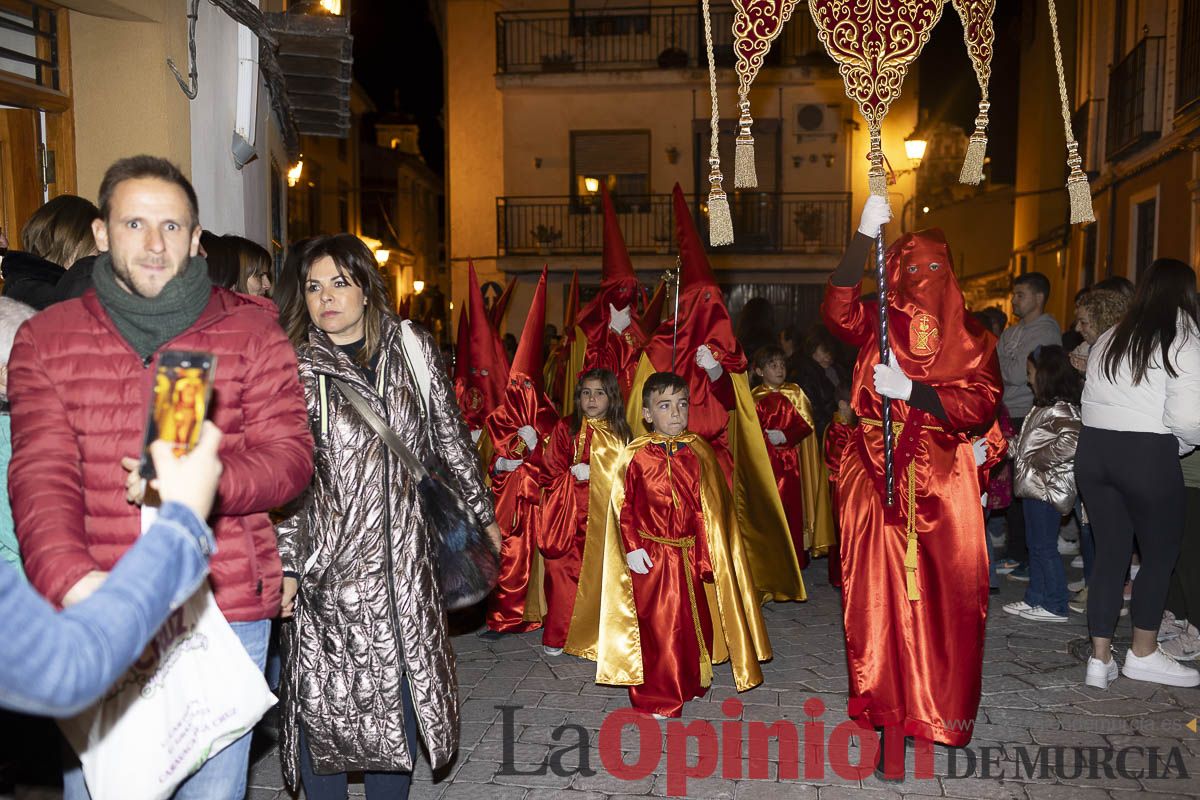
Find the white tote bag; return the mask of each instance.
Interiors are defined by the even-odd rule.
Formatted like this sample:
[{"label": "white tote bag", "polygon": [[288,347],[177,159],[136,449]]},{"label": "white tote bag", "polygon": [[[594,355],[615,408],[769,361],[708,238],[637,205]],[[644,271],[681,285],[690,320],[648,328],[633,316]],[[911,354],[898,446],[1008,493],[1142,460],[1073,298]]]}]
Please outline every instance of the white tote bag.
[{"label": "white tote bag", "polygon": [[92,800],[166,800],[181,782],[216,754],[251,730],[276,700],[262,674],[218,608],[207,582],[170,616],[135,663],[96,705],[74,718],[59,722],[64,734],[79,757]]}]

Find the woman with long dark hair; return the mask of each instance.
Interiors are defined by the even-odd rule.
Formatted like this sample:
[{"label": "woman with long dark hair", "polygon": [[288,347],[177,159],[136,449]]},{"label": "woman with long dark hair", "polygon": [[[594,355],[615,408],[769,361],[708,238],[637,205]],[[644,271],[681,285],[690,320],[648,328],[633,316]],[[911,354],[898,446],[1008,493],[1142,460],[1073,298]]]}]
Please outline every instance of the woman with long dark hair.
[{"label": "woman with long dark hair", "polygon": [[1184,484],[1178,458],[1200,444],[1200,314],[1194,270],[1179,260],[1157,259],[1141,280],[1123,320],[1099,337],[1089,354],[1082,404],[1082,423],[1076,459],[1077,483],[1088,508],[1096,544],[1096,559],[1089,588],[1087,614],[1093,649],[1087,668],[1086,684],[1104,689],[1119,673],[1110,645],[1122,605],[1122,591],[1135,537],[1141,556],[1141,568],[1133,587],[1131,606],[1133,637],[1122,671],[1127,677],[1174,686],[1200,686],[1200,671],[1182,666],[1159,649],[1157,639],[1171,573],[1180,552],[1185,506]]},{"label": "woman with long dark hair", "polygon": [[294,788],[299,775],[309,800],[347,797],[347,771],[364,771],[367,798],[407,798],[416,754],[418,729],[434,768],[448,763],[457,747],[459,717],[454,657],[450,645],[432,541],[416,492],[417,482],[343,392],[356,392],[419,459],[430,460],[436,451],[471,508],[499,546],[491,500],[436,343],[426,330],[390,313],[385,285],[368,248],[352,234],[307,239],[288,260],[277,291],[281,323],[295,346],[316,446],[314,479],[298,511],[278,527],[278,537],[284,572],[283,615],[295,621],[283,629],[282,744],[285,779]]}]

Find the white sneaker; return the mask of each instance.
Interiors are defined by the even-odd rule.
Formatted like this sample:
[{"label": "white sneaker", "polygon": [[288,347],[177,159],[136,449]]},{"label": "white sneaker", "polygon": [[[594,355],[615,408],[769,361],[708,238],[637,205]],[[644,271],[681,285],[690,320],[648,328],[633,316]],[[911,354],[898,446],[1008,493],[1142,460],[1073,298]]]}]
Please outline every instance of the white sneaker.
[{"label": "white sneaker", "polygon": [[1076,555],[1080,553],[1080,549],[1078,541],[1065,539],[1060,535],[1057,542],[1057,548],[1060,555]]},{"label": "white sneaker", "polygon": [[1020,618],[1032,621],[1047,622],[1068,622],[1068,616],[1056,614],[1042,607],[1034,607],[1019,613]]},{"label": "white sneaker", "polygon": [[1022,600],[1005,604],[1002,608],[1003,612],[1016,616],[1020,616],[1024,612],[1032,610],[1034,608]]},{"label": "white sneaker", "polygon": [[1070,563],[1071,568],[1081,569],[1084,567],[1084,563],[1082,555],[1079,555],[1074,557]]},{"label": "white sneaker", "polygon": [[1086,587],[1086,581],[1080,578],[1079,580],[1073,581],[1067,584],[1067,590],[1074,593],[1080,591]]},{"label": "white sneaker", "polygon": [[1114,655],[1110,653],[1110,660],[1106,663],[1093,656],[1088,659],[1085,684],[1094,688],[1107,689],[1110,683],[1116,680],[1119,674],[1119,668]]},{"label": "white sneaker", "polygon": [[1138,657],[1130,649],[1122,669],[1124,675],[1132,679],[1180,687],[1194,687],[1200,685],[1200,672],[1192,668],[1183,666],[1160,649],[1145,657]]},{"label": "white sneaker", "polygon": [[550,656],[560,656],[563,652],[563,648],[560,647],[558,648],[547,646],[543,646],[543,651],[545,655]]}]

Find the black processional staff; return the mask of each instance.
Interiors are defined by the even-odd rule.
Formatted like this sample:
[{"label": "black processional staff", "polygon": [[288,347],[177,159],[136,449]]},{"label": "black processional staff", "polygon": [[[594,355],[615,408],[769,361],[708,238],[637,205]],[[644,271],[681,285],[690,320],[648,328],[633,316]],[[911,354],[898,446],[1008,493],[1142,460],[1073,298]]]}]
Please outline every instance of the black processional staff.
[{"label": "black processional staff", "polygon": [[[880,362],[885,365],[889,365],[890,353],[888,315],[888,288],[885,261],[885,247],[883,229],[882,225],[876,235],[875,244],[875,259],[878,294],[879,327],[878,338],[880,353]],[[881,415],[885,465],[885,504],[890,507],[894,504],[895,489],[893,456],[894,444],[891,401],[888,397],[881,395],[882,411]]]}]

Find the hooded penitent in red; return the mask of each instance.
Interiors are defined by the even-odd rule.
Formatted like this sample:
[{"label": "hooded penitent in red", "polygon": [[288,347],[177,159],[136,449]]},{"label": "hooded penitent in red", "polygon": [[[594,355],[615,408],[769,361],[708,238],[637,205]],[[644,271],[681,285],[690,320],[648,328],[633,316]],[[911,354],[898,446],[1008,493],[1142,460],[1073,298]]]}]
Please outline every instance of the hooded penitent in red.
[{"label": "hooded penitent in red", "polygon": [[895,440],[895,503],[885,510],[880,396],[874,391],[873,370],[878,361],[878,303],[860,301],[860,286],[828,285],[822,311],[828,330],[860,349],[854,373],[852,402],[861,422],[851,433],[838,474],[844,614],[852,710],[873,726],[899,726],[905,734],[960,747],[969,741],[980,698],[981,666],[988,599],[988,562],[982,535],[981,487],[970,438],[987,433],[1003,389],[993,339],[966,312],[943,233],[933,230],[903,236],[887,250],[889,339],[899,367],[913,380],[935,391],[941,417],[902,401],[893,401],[893,420],[903,425]]},{"label": "hooded penitent in red", "polygon": [[500,403],[503,397],[508,367],[502,343],[488,319],[473,263],[468,262],[469,276],[468,296],[459,320],[454,379],[456,397],[468,428],[472,430],[481,429],[487,417]]},{"label": "hooded penitent in red", "polygon": [[[487,623],[491,630],[501,632],[521,632],[539,628],[543,614],[540,558],[536,550],[536,528],[540,498],[539,467],[545,444],[558,418],[551,402],[544,392],[543,357],[547,272],[543,269],[509,374],[502,401],[487,419],[486,427],[494,447],[494,456],[490,465],[497,520],[502,532],[501,571],[497,587],[489,599]],[[533,427],[538,442],[531,452],[518,430],[526,426]],[[523,461],[514,471],[496,471],[497,458]]]},{"label": "hooded penitent in red", "polygon": [[[604,233],[602,257],[602,280],[599,292],[579,313],[577,321],[576,346],[587,347],[583,356],[581,372],[596,368],[606,368],[616,374],[622,394],[627,396],[636,370],[644,339],[636,314],[638,282],[620,230],[614,208],[606,188],[602,188],[602,200],[604,212]],[[612,316],[610,306],[619,310],[628,309],[632,318],[627,328],[618,333],[610,327]]]},{"label": "hooded penitent in red", "polygon": [[571,353],[576,336],[576,324],[579,308],[579,293],[578,270],[574,270],[569,288],[560,341],[550,350],[545,367],[545,376],[547,392],[565,414],[569,414],[573,407],[573,403],[568,403],[567,391],[569,383],[572,396],[574,389],[574,380],[568,380]]}]

